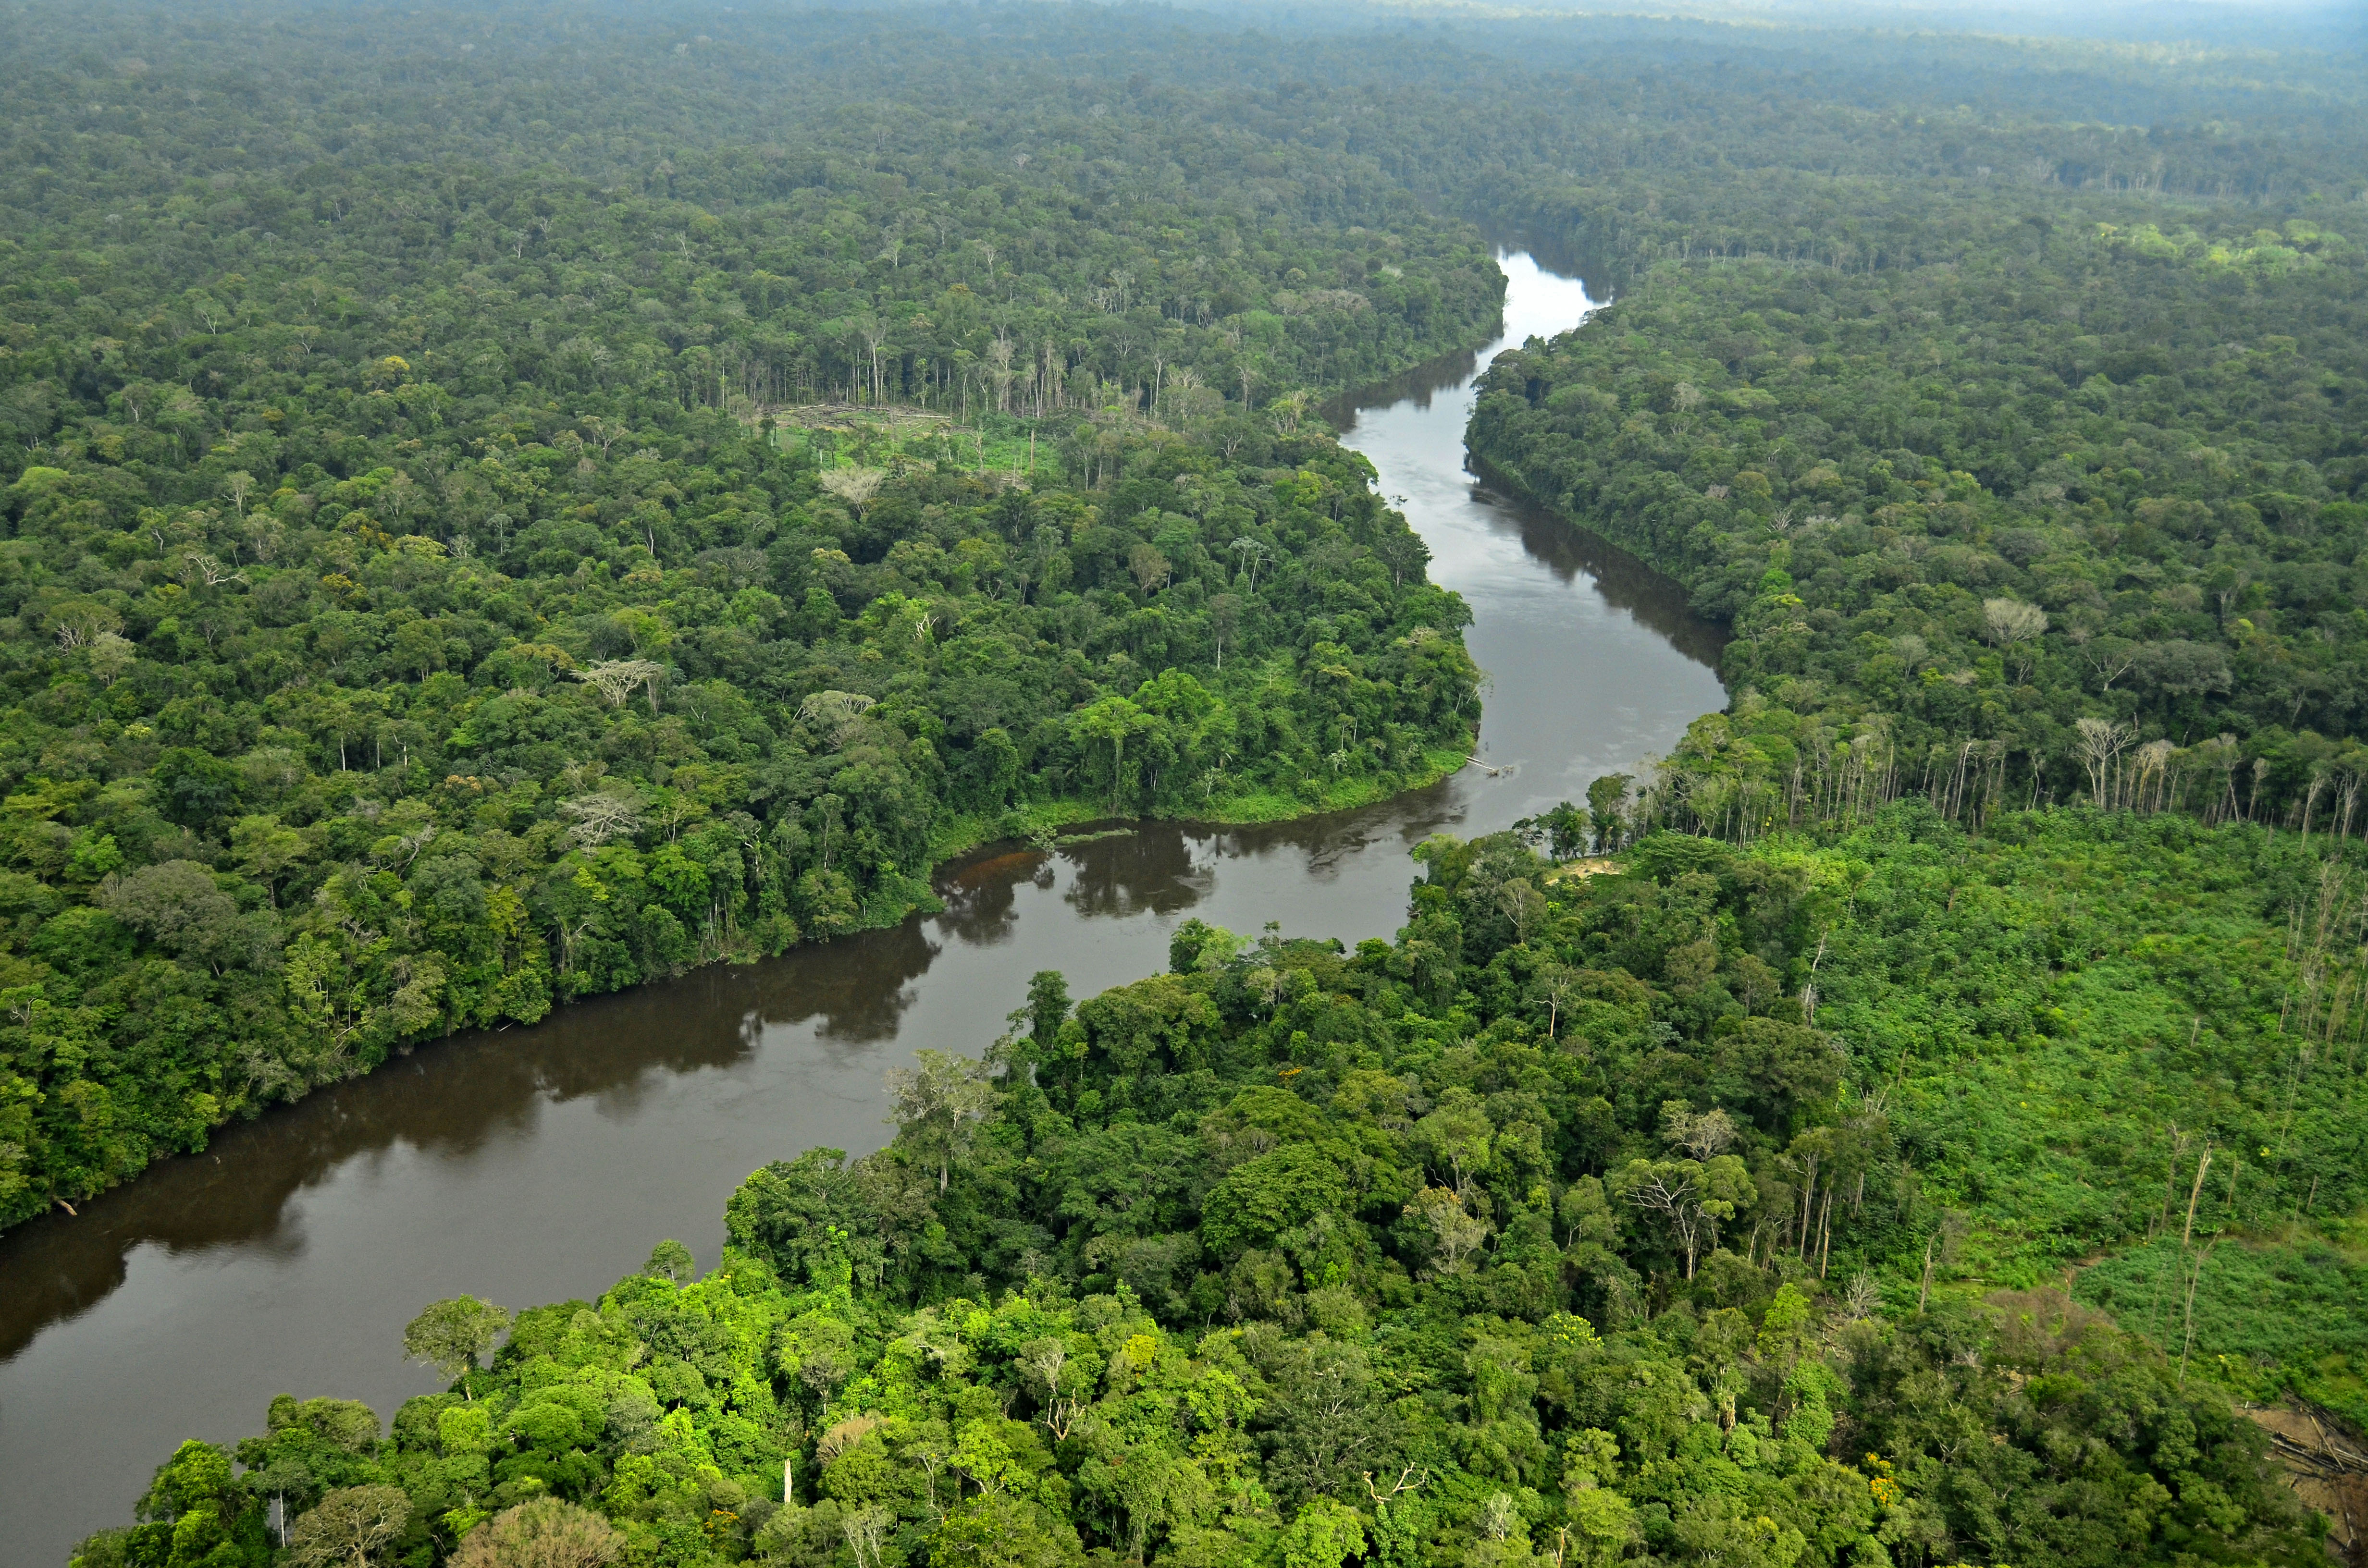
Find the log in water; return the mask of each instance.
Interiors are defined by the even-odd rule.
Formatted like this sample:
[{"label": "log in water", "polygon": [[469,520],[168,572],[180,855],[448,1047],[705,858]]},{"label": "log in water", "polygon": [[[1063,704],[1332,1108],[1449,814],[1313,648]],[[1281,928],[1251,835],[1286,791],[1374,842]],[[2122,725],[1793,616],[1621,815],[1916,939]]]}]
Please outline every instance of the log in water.
[{"label": "log in water", "polygon": [[1403,919],[1412,845],[1432,831],[1488,832],[1582,791],[1590,778],[1670,745],[1694,716],[1719,707],[1718,630],[1686,614],[1681,591],[1603,543],[1486,493],[1463,470],[1472,373],[1506,343],[1567,329],[1590,307],[1581,285],[1511,254],[1503,341],[1360,398],[1345,431],[1433,551],[1432,577],[1465,596],[1476,616],[1468,644],[1492,681],[1476,767],[1440,785],[1357,812],[1247,830],[1156,824],[1053,854],[991,850],[940,874],[945,913],[753,966],[715,970],[565,1009],[540,1027],[454,1039],[217,1136],[209,1153],[165,1162],[126,1187],[0,1240],[0,1568],[56,1568],[80,1535],[128,1518],[154,1466],[185,1437],[226,1440],[256,1430],[274,1392],[364,1398],[384,1416],[437,1378],[401,1360],[400,1328],[426,1301],[467,1291],[517,1306],[596,1294],[673,1235],[713,1261],[727,1193],[753,1167],[821,1143],[860,1154],[884,1143],[882,1073],[924,1046],[974,1051],[995,1037],[1035,970],[1061,969],[1078,996],[1163,968],[1167,934],[1188,913],[1235,928],[1356,939],[1389,934]]}]

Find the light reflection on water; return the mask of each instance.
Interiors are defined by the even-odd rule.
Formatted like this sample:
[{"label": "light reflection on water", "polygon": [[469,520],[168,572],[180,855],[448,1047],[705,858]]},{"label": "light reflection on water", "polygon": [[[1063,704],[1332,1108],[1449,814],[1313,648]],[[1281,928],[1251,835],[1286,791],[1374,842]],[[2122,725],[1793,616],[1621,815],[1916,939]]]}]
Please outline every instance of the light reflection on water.
[{"label": "light reflection on water", "polygon": [[[1591,778],[1669,745],[1693,716],[1720,706],[1716,629],[1688,616],[1677,589],[1596,540],[1486,493],[1463,468],[1471,376],[1503,343],[1379,390],[1343,431],[1431,548],[1433,578],[1464,595],[1475,614],[1468,645],[1493,678],[1480,748],[1500,777],[1472,770],[1432,789],[1333,818],[1248,829],[1156,824],[1044,858],[1003,847],[945,872],[943,914],[756,966],[718,970],[566,1009],[539,1028],[455,1039],[217,1137],[209,1153],[174,1160],[83,1210],[25,1225],[0,1248],[0,1568],[53,1568],[87,1530],[124,1520],[153,1470],[184,1437],[227,1439],[256,1430],[275,1392],[364,1398],[383,1415],[436,1380],[401,1359],[400,1327],[425,1301],[466,1291],[518,1305],[596,1294],[670,1234],[715,1257],[724,1197],[751,1168],[820,1143],[862,1153],[884,1142],[881,1074],[919,1046],[976,1051],[999,1031],[1034,970],[1061,969],[1079,996],[1162,968],[1167,934],[1188,911],[1223,926],[1357,939],[1389,934],[1403,919],[1411,846],[1434,830],[1490,831],[1581,791]],[[1582,286],[1508,255],[1507,342],[1566,329],[1590,308]]]}]

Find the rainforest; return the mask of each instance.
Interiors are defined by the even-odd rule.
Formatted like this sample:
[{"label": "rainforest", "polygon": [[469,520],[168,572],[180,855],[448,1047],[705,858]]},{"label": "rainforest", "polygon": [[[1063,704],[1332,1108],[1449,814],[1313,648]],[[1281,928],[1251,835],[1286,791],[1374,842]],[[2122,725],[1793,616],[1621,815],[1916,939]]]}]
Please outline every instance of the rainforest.
[{"label": "rainforest", "polygon": [[[1661,16],[1430,6],[17,6],[0,28],[0,1280],[55,1294],[41,1252],[359,1083],[428,1074],[602,1007],[802,961],[905,1009],[928,962],[882,979],[861,945],[952,928],[986,867],[1151,923],[1089,987],[1008,946],[997,988],[925,1037],[823,1035],[878,1084],[825,1147],[796,1143],[545,1303],[406,1284],[400,1336],[255,1292],[251,1337],[304,1344],[302,1383],[222,1375],[201,1420],[168,1428],[126,1387],[47,1392],[49,1419],[133,1455],[137,1486],[5,1490],[33,1561],[91,1568],[1112,1567],[2192,1568],[2368,1562],[2368,36],[2349,12],[2200,6],[2174,16],[1791,6]],[[1482,657],[1510,619],[1367,410],[1450,408],[1458,502],[1622,588],[1622,613],[1714,665],[1723,702],[1605,736],[1507,732],[1541,686],[1645,699],[1641,668]],[[1344,940],[1217,907],[1242,825],[1304,820],[1326,851],[1260,874],[1323,893],[1346,854],[1391,856],[1387,895]],[[1096,853],[1163,824],[1215,845],[1160,899],[1088,883]],[[624,1160],[560,1198],[481,1176],[471,1216],[589,1211],[644,1175]],[[0,1348],[0,1379],[37,1369],[64,1331],[129,1333],[83,1301]],[[1508,278],[1583,278],[1588,306],[1524,338]],[[0,1455],[30,1474],[42,1439],[0,1380]]]}]

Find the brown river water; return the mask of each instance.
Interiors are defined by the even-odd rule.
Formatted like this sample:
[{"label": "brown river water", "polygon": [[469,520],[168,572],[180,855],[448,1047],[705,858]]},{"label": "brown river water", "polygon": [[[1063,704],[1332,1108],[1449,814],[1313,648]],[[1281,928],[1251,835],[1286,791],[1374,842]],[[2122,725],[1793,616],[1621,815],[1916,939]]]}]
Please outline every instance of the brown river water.
[{"label": "brown river water", "polygon": [[275,1392],[362,1398],[382,1415],[438,1380],[401,1358],[401,1326],[428,1301],[466,1292],[518,1306],[597,1294],[671,1235],[714,1261],[727,1194],[752,1168],[821,1143],[861,1154],[884,1143],[882,1074],[921,1046],[976,1051],[994,1038],[1036,970],[1060,969],[1078,997],[1164,968],[1167,934],[1188,915],[1251,933],[1276,920],[1288,934],[1357,939],[1391,934],[1404,920],[1413,845],[1431,832],[1490,832],[1581,792],[1593,777],[1668,748],[1691,719],[1725,700],[1713,669],[1723,633],[1688,613],[1679,589],[1604,542],[1487,493],[1464,469],[1472,375],[1503,346],[1569,328],[1592,306],[1580,285],[1513,253],[1501,258],[1510,281],[1503,340],[1366,393],[1335,414],[1435,554],[1430,574],[1471,602],[1470,649],[1491,676],[1478,770],[1357,812],[1248,829],[1157,824],[1043,857],[1002,846],[940,871],[944,913],[754,966],[720,968],[565,1009],[537,1028],[459,1037],[216,1136],[209,1153],[167,1161],[120,1190],[0,1237],[0,1568],[56,1568],[89,1529],[124,1521],[155,1466],[186,1437],[227,1440],[258,1430]]}]

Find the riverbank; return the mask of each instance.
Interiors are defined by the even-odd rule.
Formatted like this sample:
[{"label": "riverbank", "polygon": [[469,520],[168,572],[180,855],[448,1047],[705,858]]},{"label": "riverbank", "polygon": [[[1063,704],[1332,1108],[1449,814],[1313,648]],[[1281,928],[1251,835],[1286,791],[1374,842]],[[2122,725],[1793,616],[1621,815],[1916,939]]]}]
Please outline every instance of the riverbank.
[{"label": "riverbank", "polygon": [[[951,808],[1061,787],[1110,788],[1128,805],[1154,792],[1097,777],[1116,759],[1160,758],[1173,806],[1184,780],[1234,781],[1191,814],[1246,824],[1347,809],[1436,779],[1449,758],[1372,778],[1370,737],[1468,743],[1477,672],[1462,650],[1463,608],[1420,574],[1421,546],[1372,487],[1364,461],[1315,432],[1222,468],[1208,452],[1136,451],[1162,478],[1105,476],[1022,496],[920,471],[842,493],[789,467],[775,472],[790,546],[723,548],[646,566],[651,542],[631,543],[632,571],[543,579],[540,632],[392,693],[404,728],[324,775],[307,770],[308,733],[279,727],[237,767],[131,724],[119,737],[156,784],[125,817],[68,818],[96,856],[5,893],[32,922],[5,979],[47,1006],[0,1026],[0,1222],[80,1206],[169,1154],[204,1152],[218,1130],[470,1028],[530,1027],[586,996],[894,925],[931,905],[933,866],[973,844],[1108,814],[1102,800],[1059,799],[963,821]],[[513,582],[425,539],[358,569],[348,599],[391,626],[411,590],[514,614]],[[666,658],[596,659],[624,627]],[[40,809],[93,812],[78,784]],[[1201,717],[1223,702],[1232,719],[1222,735]],[[186,775],[212,793],[174,795]]]},{"label": "riverbank", "polygon": [[[972,814],[953,815],[932,836],[928,876],[882,883],[882,896],[865,906],[852,934],[896,927],[916,915],[937,915],[945,907],[935,888],[948,869],[1004,844],[1047,852],[1076,843],[1078,831],[1092,838],[1109,837],[1156,824],[1235,827],[1292,823],[1371,807],[1436,785],[1474,763],[1476,728],[1461,745],[1429,749],[1421,770],[1323,781],[1311,792],[1255,791],[1215,800],[1204,810],[1130,816],[1111,815],[1106,802],[1070,796],[1014,808],[992,818]],[[757,962],[780,954],[724,950],[681,972],[718,962]],[[784,952],[828,944],[803,941]]]},{"label": "riverbank", "polygon": [[1116,824],[1175,823],[1216,826],[1235,826],[1292,822],[1369,806],[1434,785],[1470,764],[1478,732],[1473,731],[1462,744],[1428,749],[1420,770],[1315,781],[1313,791],[1254,791],[1214,799],[1203,809],[1133,816],[1111,813],[1105,802],[1075,796],[1019,807],[990,819],[974,816],[955,816],[932,841],[932,859],[940,866],[998,842],[1042,843],[1064,830]]},{"label": "riverbank", "polygon": [[[1292,823],[1373,806],[1436,785],[1474,763],[1476,729],[1462,745],[1429,749],[1420,771],[1325,781],[1311,794],[1258,791],[1224,798],[1204,810],[1114,817],[1103,802],[1075,797],[1027,804],[991,818],[954,815],[932,838],[928,875],[882,881],[876,897],[863,907],[849,936],[893,928],[917,915],[938,915],[945,908],[936,885],[949,868],[1004,844],[1045,851],[1070,846],[1077,831],[1098,839],[1156,824],[1235,827]],[[666,979],[673,979],[716,963],[755,963],[842,938],[803,941],[774,955],[748,949],[721,950]]]},{"label": "riverbank", "polygon": [[1614,519],[1600,521],[1576,517],[1563,508],[1551,486],[1535,483],[1518,462],[1499,455],[1487,455],[1474,445],[1469,449],[1467,460],[1472,472],[1490,486],[1554,519],[1556,523],[1600,540],[1622,551],[1661,580],[1678,585],[1684,593],[1689,613],[1725,629],[1726,623],[1691,607],[1697,585],[1686,576],[1687,561],[1667,559],[1648,532]]},{"label": "riverbank", "polygon": [[[1425,575],[1472,608],[1462,640],[1493,679],[1475,754],[1496,772],[1461,766],[1449,748],[1395,784],[1343,778],[1320,798],[1236,799],[1104,838],[1091,835],[1108,805],[1089,799],[1046,803],[1061,853],[978,853],[1007,833],[1000,819],[965,824],[972,847],[933,878],[918,859],[902,892],[911,916],[758,962],[721,962],[569,1005],[536,1028],[467,1031],[215,1133],[206,1154],[184,1154],[69,1218],[38,1219],[1,1238],[0,1335],[0,1516],[28,1528],[0,1548],[0,1568],[44,1567],[144,1487],[159,1444],[186,1436],[232,1440],[273,1392],[337,1393],[387,1411],[439,1381],[401,1358],[401,1327],[427,1301],[465,1292],[516,1305],[595,1292],[675,1235],[709,1261],[721,1244],[721,1199],[753,1168],[798,1150],[825,1145],[860,1156],[886,1139],[882,1076],[919,1049],[973,1051],[995,1036],[1035,971],[1059,970],[1080,996],[1159,971],[1181,920],[1356,943],[1388,937],[1405,922],[1411,846],[1432,835],[1494,832],[1668,747],[1696,715],[1723,702],[1703,630],[1571,531],[1514,512],[1472,483],[1461,448],[1471,371],[1450,366],[1357,411],[1340,433],[1431,553]],[[1577,321],[1587,305],[1579,287],[1509,256],[1505,338],[1517,343]],[[960,844],[950,818],[928,847]]]}]

